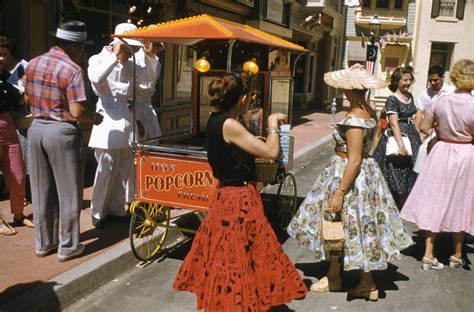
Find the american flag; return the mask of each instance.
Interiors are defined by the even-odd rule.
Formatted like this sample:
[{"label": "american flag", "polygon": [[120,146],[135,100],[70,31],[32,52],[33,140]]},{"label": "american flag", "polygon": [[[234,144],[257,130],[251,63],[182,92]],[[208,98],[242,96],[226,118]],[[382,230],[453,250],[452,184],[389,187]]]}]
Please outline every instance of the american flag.
[{"label": "american flag", "polygon": [[[374,73],[375,67],[375,63],[377,59],[377,53],[378,47],[373,44],[367,46],[366,63],[365,67],[368,72],[373,75]],[[370,97],[370,90],[368,90],[366,94],[366,100],[369,101]]]},{"label": "american flag", "polygon": [[378,50],[377,46],[373,45],[369,45],[367,46],[366,65],[366,69],[369,73],[374,74],[375,64],[377,57],[377,50]]}]

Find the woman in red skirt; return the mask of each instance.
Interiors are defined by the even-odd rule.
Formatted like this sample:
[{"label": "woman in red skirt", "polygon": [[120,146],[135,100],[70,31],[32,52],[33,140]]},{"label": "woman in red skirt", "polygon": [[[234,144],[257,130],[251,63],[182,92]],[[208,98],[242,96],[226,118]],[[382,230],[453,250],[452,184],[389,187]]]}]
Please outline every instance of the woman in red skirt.
[{"label": "woman in red skirt", "polygon": [[197,297],[197,309],[208,311],[267,311],[273,306],[284,304],[305,296],[307,289],[293,264],[284,252],[264,214],[261,198],[252,182],[255,169],[255,157],[271,159],[276,159],[279,151],[279,138],[278,123],[286,120],[286,116],[280,113],[273,114],[268,117],[267,141],[263,142],[251,134],[236,118],[247,112],[252,88],[252,78],[250,72],[228,73],[210,83],[208,93],[211,105],[216,108],[216,112],[211,114],[206,129],[206,137],[209,161],[215,178],[220,179],[220,186],[214,196],[210,210],[195,236],[193,244],[178,273],[174,283],[174,289],[194,292]]}]

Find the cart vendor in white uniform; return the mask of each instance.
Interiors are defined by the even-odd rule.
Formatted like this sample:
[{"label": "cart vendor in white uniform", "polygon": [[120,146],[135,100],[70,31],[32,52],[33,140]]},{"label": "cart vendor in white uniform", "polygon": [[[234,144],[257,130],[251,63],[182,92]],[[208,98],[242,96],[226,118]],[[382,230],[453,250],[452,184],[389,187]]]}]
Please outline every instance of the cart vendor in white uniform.
[{"label": "cart vendor in white uniform", "polygon": [[[145,47],[141,42],[131,39],[124,39],[132,48],[133,52],[120,40],[115,38],[109,46],[104,47],[100,53],[91,57],[89,61],[88,74],[94,91],[99,97],[96,110],[104,116],[103,124],[93,127],[89,144],[94,150],[95,157],[98,163],[94,184],[94,188],[91,203],[92,224],[99,229],[104,227],[109,216],[125,216],[126,186],[132,168],[133,158],[131,145],[133,141],[133,113],[126,100],[132,97],[133,88],[132,81],[133,60],[131,59],[132,53],[135,53],[136,61],[136,97],[141,98],[149,94],[150,90],[154,90],[159,68],[159,61],[154,52],[154,45],[148,42]],[[136,29],[135,25],[128,23],[123,23],[116,26],[115,34],[119,34]],[[136,119],[139,136],[144,137],[144,127],[139,115]],[[136,53],[140,48],[144,48],[144,53]]]}]

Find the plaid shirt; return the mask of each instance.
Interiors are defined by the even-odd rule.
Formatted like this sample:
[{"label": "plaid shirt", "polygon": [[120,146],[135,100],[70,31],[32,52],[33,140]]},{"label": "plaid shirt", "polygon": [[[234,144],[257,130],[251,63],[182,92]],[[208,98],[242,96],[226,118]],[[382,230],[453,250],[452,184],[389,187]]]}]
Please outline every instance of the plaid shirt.
[{"label": "plaid shirt", "polygon": [[69,111],[69,103],[86,101],[85,87],[81,67],[72,61],[66,53],[58,47],[52,47],[48,52],[37,57],[31,60],[26,70],[26,83],[25,92],[28,98],[32,113],[35,118],[47,118],[62,121],[75,121],[76,119],[72,117]]}]

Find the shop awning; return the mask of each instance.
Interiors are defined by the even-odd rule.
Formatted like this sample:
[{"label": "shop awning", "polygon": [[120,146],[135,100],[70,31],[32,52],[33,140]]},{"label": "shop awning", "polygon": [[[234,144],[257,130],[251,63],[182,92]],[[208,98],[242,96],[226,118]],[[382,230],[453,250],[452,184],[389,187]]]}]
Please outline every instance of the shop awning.
[{"label": "shop awning", "polygon": [[210,16],[205,14],[147,26],[116,36],[118,37],[131,38],[142,40],[161,41],[167,43],[191,45],[203,40],[233,40],[246,42],[297,51],[308,51],[303,47],[283,39],[279,37],[249,26]]}]

